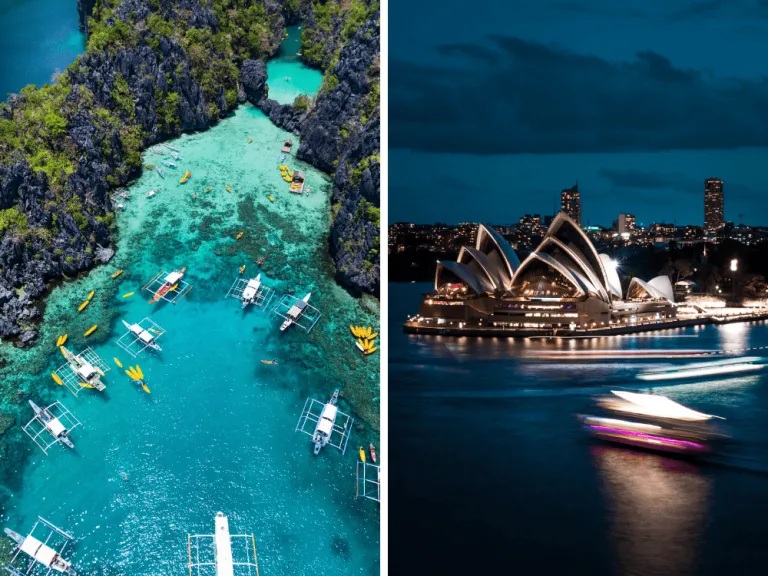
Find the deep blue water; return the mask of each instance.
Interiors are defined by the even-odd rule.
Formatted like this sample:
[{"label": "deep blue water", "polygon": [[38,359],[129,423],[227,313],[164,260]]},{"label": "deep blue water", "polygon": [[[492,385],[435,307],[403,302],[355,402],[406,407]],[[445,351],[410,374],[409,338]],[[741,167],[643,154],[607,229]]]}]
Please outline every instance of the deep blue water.
[{"label": "deep blue water", "polygon": [[595,443],[583,436],[573,415],[588,408],[592,396],[618,386],[645,389],[633,376],[650,361],[573,363],[534,361],[533,356],[538,350],[589,348],[731,349],[768,344],[768,325],[764,323],[669,331],[650,337],[610,338],[578,342],[410,336],[402,333],[401,323],[418,309],[420,294],[430,288],[425,284],[389,284],[389,402],[391,471],[389,555],[392,574],[469,573],[628,575],[673,575],[764,574],[768,563],[768,528],[764,522],[768,509],[768,381],[766,375],[656,387],[656,391],[703,411],[724,416],[737,444],[724,466],[706,465]]},{"label": "deep blue water", "polygon": [[0,0],[0,79],[0,100],[5,100],[8,93],[18,92],[28,84],[42,85],[49,82],[56,70],[63,71],[85,49],[85,37],[78,29],[77,0]]}]

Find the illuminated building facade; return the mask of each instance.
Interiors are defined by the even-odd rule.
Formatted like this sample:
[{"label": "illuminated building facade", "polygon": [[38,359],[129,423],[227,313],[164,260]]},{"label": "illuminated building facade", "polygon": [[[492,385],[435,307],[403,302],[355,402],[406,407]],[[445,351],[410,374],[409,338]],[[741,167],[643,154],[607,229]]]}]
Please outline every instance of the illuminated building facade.
[{"label": "illuminated building facade", "polygon": [[438,262],[435,277],[434,291],[424,298],[415,326],[436,326],[460,330],[466,328],[498,328],[516,331],[594,329],[671,319],[676,316],[672,286],[667,276],[657,277],[647,283],[635,278],[630,283],[625,297],[615,262],[605,254],[599,254],[585,233],[564,211],[556,216],[538,247],[521,262],[513,249],[499,233],[484,224],[478,225],[475,246],[463,246],[455,262]]},{"label": "illuminated building facade", "polygon": [[716,232],[722,228],[724,224],[724,205],[723,180],[715,178],[710,178],[705,181],[704,206],[704,228],[707,233],[711,233]]},{"label": "illuminated building facade", "polygon": [[581,227],[581,205],[580,194],[577,183],[571,188],[562,190],[561,195],[561,209],[575,222],[578,227]]}]

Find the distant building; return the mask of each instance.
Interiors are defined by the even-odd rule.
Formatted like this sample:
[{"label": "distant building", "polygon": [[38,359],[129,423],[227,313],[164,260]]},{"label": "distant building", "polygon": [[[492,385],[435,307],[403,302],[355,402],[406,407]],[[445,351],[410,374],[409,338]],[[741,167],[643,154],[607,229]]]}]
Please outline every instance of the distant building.
[{"label": "distant building", "polygon": [[635,216],[631,214],[619,214],[617,224],[617,231],[620,235],[623,234],[629,234],[635,231],[636,227],[635,222]]},{"label": "distant building", "polygon": [[723,180],[715,178],[710,178],[705,181],[704,206],[704,228],[707,233],[715,232],[721,229],[724,223],[724,205]]},{"label": "distant building", "polygon": [[561,208],[580,228],[582,223],[581,218],[581,205],[580,194],[577,183],[571,188],[562,190],[561,195]]},{"label": "distant building", "polygon": [[546,215],[544,218],[544,223],[545,227],[549,227],[552,223],[555,217],[554,215]]}]

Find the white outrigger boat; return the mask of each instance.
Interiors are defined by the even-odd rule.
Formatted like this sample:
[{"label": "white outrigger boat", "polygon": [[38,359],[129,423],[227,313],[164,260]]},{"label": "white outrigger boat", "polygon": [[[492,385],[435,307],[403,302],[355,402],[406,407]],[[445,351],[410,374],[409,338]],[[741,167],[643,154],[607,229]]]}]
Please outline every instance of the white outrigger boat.
[{"label": "white outrigger boat", "polygon": [[314,444],[314,454],[318,455],[322,448],[329,442],[338,411],[337,404],[340,389],[336,389],[328,403],[324,407],[315,428],[312,440]]},{"label": "white outrigger boat", "polygon": [[[340,391],[336,389],[328,402],[324,403],[309,397],[305,404],[295,430],[311,436],[314,447],[313,451],[316,456],[327,444],[336,448],[344,454],[348,443],[354,418],[338,410],[337,404]],[[309,428],[308,423],[315,423],[314,428]]]},{"label": "white outrigger boat", "polygon": [[92,364],[81,355],[75,355],[65,347],[61,346],[61,350],[64,357],[75,375],[84,382],[83,387],[94,388],[99,391],[105,390],[106,386],[101,382],[100,378],[105,376],[104,371],[100,368]]},{"label": "white outrigger boat", "polygon": [[174,162],[170,161],[162,161],[161,163],[167,167],[175,169],[177,166]]},{"label": "white outrigger boat", "polygon": [[155,189],[151,190],[146,194],[147,199],[148,198],[155,196],[157,194],[157,190]]},{"label": "white outrigger boat", "polygon": [[179,153],[172,151],[170,152],[170,156],[177,160],[181,160],[181,157]]},{"label": "white outrigger boat", "polygon": [[130,333],[136,336],[136,337],[144,346],[144,348],[148,347],[158,351],[162,351],[161,347],[156,342],[156,337],[155,335],[138,324],[130,324],[124,320],[121,320]]},{"label": "white outrigger boat", "polygon": [[52,414],[47,408],[42,408],[37,405],[31,400],[28,401],[35,414],[35,418],[39,420],[51,434],[54,438],[56,442],[59,442],[74,450],[74,445],[68,436],[69,432],[59,419]]},{"label": "white outrigger boat", "polygon": [[[25,537],[8,528],[4,530],[6,535],[15,542],[18,548],[7,567],[9,573],[18,576],[29,574],[34,574],[35,565],[39,563],[47,570],[46,575],[54,571],[72,576],[78,576],[72,568],[71,562],[65,559],[61,555],[69,542],[74,538],[39,516],[38,520],[29,535]],[[47,538],[43,541],[32,535],[35,529],[41,522],[49,531]],[[22,553],[33,560],[28,567],[18,567],[14,564],[17,558]],[[48,545],[56,533],[64,538],[64,542],[58,551]]]},{"label": "white outrigger boat", "polygon": [[254,279],[249,280],[244,290],[243,290],[241,299],[242,301],[242,308],[245,309],[249,305],[253,303],[258,293],[261,286],[261,272]]},{"label": "white outrigger boat", "polygon": [[[153,293],[153,297],[149,301],[150,304],[154,303],[161,299],[164,299],[173,302],[181,295],[186,293],[191,287],[185,282],[182,279],[186,270],[186,267],[176,270],[167,274],[162,281],[159,278],[166,272],[162,271],[143,287]],[[173,298],[165,298],[169,292],[178,292]],[[153,288],[156,284],[160,284],[157,288]],[[177,290],[181,286],[182,290]]]},{"label": "white outrigger boat", "polygon": [[163,178],[165,178],[165,176],[161,168],[157,167],[155,169],[158,174]]},{"label": "white outrigger boat", "polygon": [[311,296],[311,292],[308,292],[301,300],[297,300],[295,304],[287,311],[287,316],[280,328],[280,331],[284,331],[294,323],[298,321],[305,309]]}]

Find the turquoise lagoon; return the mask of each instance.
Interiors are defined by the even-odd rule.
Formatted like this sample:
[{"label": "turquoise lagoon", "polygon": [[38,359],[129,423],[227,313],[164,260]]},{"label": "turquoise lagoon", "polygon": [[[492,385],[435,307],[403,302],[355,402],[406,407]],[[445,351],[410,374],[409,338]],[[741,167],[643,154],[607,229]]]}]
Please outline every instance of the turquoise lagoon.
[{"label": "turquoise lagoon", "polygon": [[0,53],[4,55],[0,68],[0,101],[6,100],[6,94],[19,92],[27,84],[41,85],[49,82],[57,69],[63,72],[85,48],[85,37],[79,30],[79,26],[76,0],[0,0]]},{"label": "turquoise lagoon", "polygon": [[[379,356],[360,357],[347,326],[353,323],[378,327],[378,302],[366,299],[356,300],[335,284],[327,247],[330,213],[327,177],[290,157],[285,163],[304,170],[313,192],[308,196],[291,195],[277,168],[281,144],[287,135],[255,108],[243,105],[229,118],[205,133],[186,135],[171,143],[182,153],[177,170],[165,169],[166,179],[148,170],[128,189],[132,196],[118,217],[117,252],[111,263],[57,287],[49,295],[37,347],[23,352],[3,343],[2,386],[7,399],[2,411],[18,417],[3,437],[4,472],[2,524],[24,533],[39,514],[77,536],[70,554],[80,574],[157,576],[187,574],[187,533],[210,534],[217,510],[228,514],[232,533],[254,533],[262,576],[379,574],[379,507],[373,502],[355,498],[357,446],[378,441]],[[242,311],[238,300],[224,297],[243,263],[246,277],[254,277],[263,256],[262,278],[279,293],[312,294],[311,302],[323,312],[323,318],[309,335],[295,328],[279,332],[280,318],[268,311]],[[337,386],[343,390],[342,409],[357,417],[346,455],[328,447],[314,458],[309,437],[293,431],[307,396],[326,399]],[[73,431],[74,452],[54,445],[46,458],[22,432],[20,426],[29,416],[27,398],[41,403],[60,399],[85,425]],[[106,374],[107,391],[83,390],[77,398],[53,382],[49,373],[64,361],[54,345],[58,334],[69,333],[68,347],[78,352],[90,345],[113,369]],[[159,341],[163,352],[141,354],[136,362],[114,343],[125,330],[120,320],[138,321],[148,316],[168,331]],[[166,302],[150,305],[142,286],[158,272],[184,266],[193,289],[176,306]],[[115,356],[127,367],[139,361],[152,394],[145,394],[112,362]],[[157,164],[168,156],[158,145],[144,154],[144,163]],[[97,290],[91,305],[78,315],[77,307],[90,290]],[[193,172],[188,184],[178,183],[185,169]],[[95,323],[100,328],[86,340],[82,334]],[[154,198],[145,198],[147,190],[160,188]],[[276,359],[279,365],[264,365],[261,359]],[[122,267],[124,273],[113,281],[111,274]]]},{"label": "turquoise lagoon", "polygon": [[309,67],[302,63],[298,54],[301,49],[301,26],[287,26],[286,31],[288,35],[281,43],[278,55],[267,63],[269,98],[273,99],[282,104],[291,104],[296,97],[302,94],[313,96],[317,93],[322,83],[323,76],[320,71]]}]

